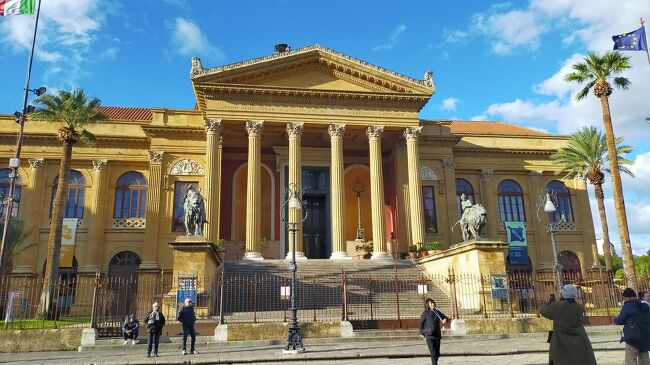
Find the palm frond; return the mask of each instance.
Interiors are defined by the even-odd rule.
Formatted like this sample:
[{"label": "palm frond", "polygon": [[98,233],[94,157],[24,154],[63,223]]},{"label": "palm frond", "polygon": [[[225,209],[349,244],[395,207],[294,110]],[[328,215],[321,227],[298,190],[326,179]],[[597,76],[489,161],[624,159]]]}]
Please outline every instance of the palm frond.
[{"label": "palm frond", "polygon": [[630,80],[624,77],[615,77],[613,82],[618,88],[623,89],[628,89],[630,84],[631,84]]},{"label": "palm frond", "polygon": [[79,137],[82,142],[88,145],[93,145],[95,144],[97,139],[95,135],[91,132],[85,129],[82,129]]}]

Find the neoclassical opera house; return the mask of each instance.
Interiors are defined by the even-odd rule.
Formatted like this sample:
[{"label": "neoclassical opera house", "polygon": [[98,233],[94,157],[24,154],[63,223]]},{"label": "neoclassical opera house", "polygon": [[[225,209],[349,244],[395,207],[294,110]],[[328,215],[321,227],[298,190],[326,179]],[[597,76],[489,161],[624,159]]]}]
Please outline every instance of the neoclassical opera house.
[{"label": "neoclassical opera house", "polygon": [[[184,234],[182,198],[189,184],[198,187],[205,198],[208,223],[204,231],[209,241],[224,240],[227,260],[285,258],[290,247],[281,211],[285,188],[291,184],[301,186],[308,216],[296,241],[297,255],[312,259],[360,259],[355,240],[360,237],[373,243],[372,259],[397,259],[409,246],[434,240],[444,242],[445,248],[462,241],[459,231],[450,229],[460,216],[460,195],[464,192],[472,203],[481,203],[487,210],[486,238],[505,242],[504,221],[526,222],[529,262],[523,269],[542,271],[553,269],[553,256],[544,224],[535,219],[540,191],[549,186],[556,192],[559,210],[548,219],[563,222],[556,236],[564,269],[589,271],[596,262],[595,236],[585,182],[558,179],[548,156],[566,143],[568,138],[498,122],[419,119],[419,112],[436,91],[430,72],[420,81],[321,46],[315,45],[212,68],[204,68],[199,59],[193,59],[190,76],[196,100],[195,109],[100,107],[110,120],[89,127],[99,137],[95,146],[75,145],[65,218],[77,218],[71,258],[62,272],[75,275],[93,275],[98,271],[123,274],[172,269],[173,260],[169,243]],[[55,136],[57,126],[37,120],[27,121],[17,216],[34,226],[29,239],[38,243],[14,257],[13,275],[41,275],[44,266],[52,202],[56,190],[61,147]],[[0,115],[0,166],[7,166],[15,148],[17,128],[13,115]],[[9,170],[0,168],[0,193],[7,194]]]}]

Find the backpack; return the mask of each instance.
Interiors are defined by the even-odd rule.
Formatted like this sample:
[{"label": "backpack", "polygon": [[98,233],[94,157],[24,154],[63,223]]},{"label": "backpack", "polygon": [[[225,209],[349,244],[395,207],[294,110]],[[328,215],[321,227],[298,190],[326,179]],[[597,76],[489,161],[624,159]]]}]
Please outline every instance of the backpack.
[{"label": "backpack", "polygon": [[629,318],[628,318],[623,328],[623,337],[621,340],[640,351],[646,351],[650,350],[650,313],[646,312],[638,312]]}]

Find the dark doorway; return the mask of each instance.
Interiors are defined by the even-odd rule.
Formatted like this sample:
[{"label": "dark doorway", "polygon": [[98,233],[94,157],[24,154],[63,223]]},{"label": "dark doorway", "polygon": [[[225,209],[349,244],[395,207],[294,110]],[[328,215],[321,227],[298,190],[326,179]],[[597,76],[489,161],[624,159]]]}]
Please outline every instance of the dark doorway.
[{"label": "dark doorway", "polygon": [[327,244],[328,214],[327,209],[327,196],[323,194],[304,194],[304,207],[307,213],[307,218],[303,224],[303,238],[305,254],[309,259],[327,259],[331,255],[330,248]]}]

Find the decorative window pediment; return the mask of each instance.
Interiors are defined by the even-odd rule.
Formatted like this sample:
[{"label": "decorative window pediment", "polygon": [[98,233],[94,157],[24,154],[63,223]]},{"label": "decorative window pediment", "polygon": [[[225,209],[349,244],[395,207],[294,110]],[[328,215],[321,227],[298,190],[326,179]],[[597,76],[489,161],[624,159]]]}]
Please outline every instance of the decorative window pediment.
[{"label": "decorative window pediment", "polygon": [[174,163],[171,168],[169,174],[172,175],[204,175],[204,169],[199,163],[194,160],[188,159],[183,159]]},{"label": "decorative window pediment", "polygon": [[434,170],[427,166],[421,166],[420,172],[420,176],[421,180],[433,181],[438,180],[439,180],[437,175]]}]

